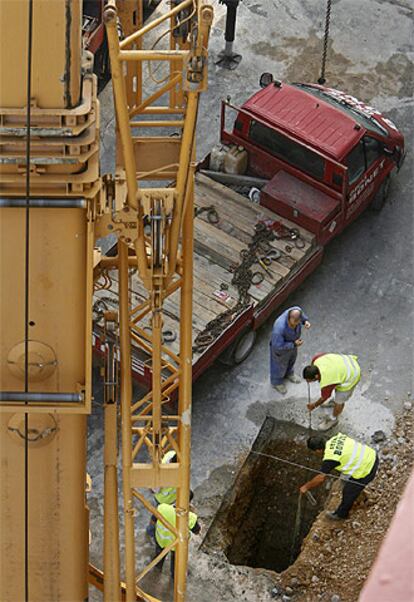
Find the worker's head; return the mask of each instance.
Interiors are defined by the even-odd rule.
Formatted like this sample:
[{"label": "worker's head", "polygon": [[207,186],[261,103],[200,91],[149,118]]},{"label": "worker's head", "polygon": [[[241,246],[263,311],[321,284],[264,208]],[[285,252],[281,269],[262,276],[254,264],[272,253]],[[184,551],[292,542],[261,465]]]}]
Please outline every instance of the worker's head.
[{"label": "worker's head", "polygon": [[296,328],[296,326],[298,326],[301,321],[301,311],[298,309],[291,309],[288,314],[288,320],[289,324],[292,328]]},{"label": "worker's head", "polygon": [[319,381],[321,377],[320,372],[317,366],[313,365],[307,365],[303,370],[303,378],[308,382],[310,382]]},{"label": "worker's head", "polygon": [[307,447],[319,455],[322,455],[325,449],[326,441],[325,437],[319,436],[312,436],[307,439]]}]

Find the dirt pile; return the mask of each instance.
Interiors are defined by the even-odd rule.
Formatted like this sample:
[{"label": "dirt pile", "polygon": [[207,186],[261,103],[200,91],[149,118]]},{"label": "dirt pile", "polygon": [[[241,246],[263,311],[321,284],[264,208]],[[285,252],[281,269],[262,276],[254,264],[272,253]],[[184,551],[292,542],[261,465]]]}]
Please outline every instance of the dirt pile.
[{"label": "dirt pile", "polygon": [[[272,592],[273,598],[285,602],[314,601],[329,602],[356,602],[386,533],[413,465],[413,411],[411,403],[405,402],[403,414],[398,417],[392,436],[374,444],[380,456],[380,467],[371,489],[366,488],[353,508],[349,520],[338,522],[329,521],[321,513],[302,545],[302,552],[294,564],[281,574]],[[333,487],[328,509],[335,509],[341,496],[341,484],[337,481]]]}]

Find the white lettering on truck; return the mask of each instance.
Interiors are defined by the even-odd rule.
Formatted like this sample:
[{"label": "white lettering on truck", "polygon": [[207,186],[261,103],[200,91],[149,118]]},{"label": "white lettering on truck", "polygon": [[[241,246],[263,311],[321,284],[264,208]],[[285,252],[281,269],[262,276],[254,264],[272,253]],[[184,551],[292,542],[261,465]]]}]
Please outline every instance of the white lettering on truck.
[{"label": "white lettering on truck", "polygon": [[368,175],[364,177],[364,178],[351,192],[349,200],[349,204],[352,204],[360,195],[375,179],[383,168],[385,162],[384,158],[379,165]]}]

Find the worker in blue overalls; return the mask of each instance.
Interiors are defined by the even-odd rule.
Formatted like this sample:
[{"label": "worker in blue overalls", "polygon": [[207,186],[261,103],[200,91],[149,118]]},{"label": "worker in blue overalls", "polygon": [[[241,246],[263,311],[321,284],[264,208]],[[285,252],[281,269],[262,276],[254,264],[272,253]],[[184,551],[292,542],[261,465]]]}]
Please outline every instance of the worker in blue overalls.
[{"label": "worker in blue overalls", "polygon": [[294,306],[283,312],[274,322],[270,344],[270,377],[272,386],[281,394],[285,394],[287,390],[283,380],[287,379],[294,383],[298,383],[302,380],[294,374],[294,367],[297,357],[297,350],[302,344],[301,333],[302,325],[308,329],[311,325],[306,315],[300,307]]}]

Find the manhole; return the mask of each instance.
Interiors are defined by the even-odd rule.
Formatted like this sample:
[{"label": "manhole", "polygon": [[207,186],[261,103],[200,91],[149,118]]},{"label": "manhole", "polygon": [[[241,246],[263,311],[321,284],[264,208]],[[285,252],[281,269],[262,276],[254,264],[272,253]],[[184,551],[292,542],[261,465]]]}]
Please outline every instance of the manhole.
[{"label": "manhole", "polygon": [[329,491],[324,485],[312,491],[317,502],[316,506],[312,506],[304,497],[301,502],[301,513],[300,526],[297,517],[299,486],[314,476],[310,471],[276,460],[273,456],[312,468],[320,468],[320,459],[309,451],[306,446],[308,431],[298,426],[267,417],[256,440],[231,489],[227,492],[201,547],[207,552],[223,551],[230,563],[282,572],[295,560],[300,551],[302,541],[309,531],[313,522],[325,503]]}]

